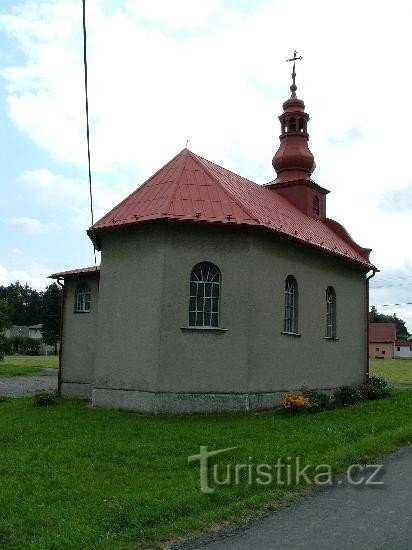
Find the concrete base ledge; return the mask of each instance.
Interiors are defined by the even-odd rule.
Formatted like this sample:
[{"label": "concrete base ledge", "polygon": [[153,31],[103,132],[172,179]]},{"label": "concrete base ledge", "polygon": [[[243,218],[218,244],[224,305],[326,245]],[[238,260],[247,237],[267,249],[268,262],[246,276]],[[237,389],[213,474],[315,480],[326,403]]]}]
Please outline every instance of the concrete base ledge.
[{"label": "concrete base ledge", "polygon": [[148,413],[189,414],[194,413],[209,413],[238,411],[261,410],[273,408],[280,405],[283,391],[267,393],[188,393],[162,392],[149,392],[133,390],[127,390],[104,388],[93,388],[92,395],[92,405],[100,407],[131,410]]},{"label": "concrete base ledge", "polygon": [[61,388],[61,395],[64,397],[70,398],[91,399],[92,395],[92,383],[82,383],[66,382],[62,381]]}]

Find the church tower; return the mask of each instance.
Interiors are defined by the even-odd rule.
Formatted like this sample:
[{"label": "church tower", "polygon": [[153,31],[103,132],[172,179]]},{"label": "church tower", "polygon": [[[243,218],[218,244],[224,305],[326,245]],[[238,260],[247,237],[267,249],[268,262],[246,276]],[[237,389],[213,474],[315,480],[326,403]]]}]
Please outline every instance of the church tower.
[{"label": "church tower", "polygon": [[295,69],[295,61],[302,58],[297,56],[295,50],[293,58],[287,61],[293,61],[292,83],[290,87],[291,97],[283,103],[283,112],[279,117],[281,126],[280,145],[272,160],[272,164],[277,174],[276,180],[266,185],[286,198],[307,215],[316,218],[324,218],[326,214],[326,194],[330,192],[316,184],[311,178],[316,166],[314,157],[308,146],[309,137],[308,130],[309,115],[305,111],[305,104],[296,94],[297,87],[295,81],[296,76]]}]

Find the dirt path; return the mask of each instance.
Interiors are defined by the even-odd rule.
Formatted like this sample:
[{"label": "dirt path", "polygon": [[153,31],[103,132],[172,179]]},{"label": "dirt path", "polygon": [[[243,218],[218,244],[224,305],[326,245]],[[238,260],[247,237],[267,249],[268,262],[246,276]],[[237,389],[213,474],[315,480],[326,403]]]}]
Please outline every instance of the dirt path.
[{"label": "dirt path", "polygon": [[57,391],[57,375],[52,376],[41,376],[37,377],[33,376],[3,377],[0,378],[0,396],[19,397],[24,397],[29,396],[41,391]]}]

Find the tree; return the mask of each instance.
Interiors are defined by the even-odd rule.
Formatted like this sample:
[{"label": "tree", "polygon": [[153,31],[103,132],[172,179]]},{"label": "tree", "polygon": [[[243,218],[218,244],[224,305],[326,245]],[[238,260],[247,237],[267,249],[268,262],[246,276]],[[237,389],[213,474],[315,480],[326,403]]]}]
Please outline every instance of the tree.
[{"label": "tree", "polygon": [[8,303],[4,300],[0,298],[0,360],[3,360],[4,358],[6,347],[6,340],[4,335],[4,331],[12,326],[11,315],[12,311]]},{"label": "tree", "polygon": [[43,341],[48,345],[53,345],[55,348],[55,353],[57,353],[57,342],[59,341],[60,333],[60,316],[61,288],[56,283],[52,283],[47,288],[42,297],[42,302],[41,317]]},{"label": "tree", "polygon": [[386,315],[378,312],[376,307],[372,305],[369,315],[369,322],[374,323],[395,323],[396,327],[396,336],[398,340],[407,339],[409,335],[408,331],[406,327],[405,321],[397,317],[396,313],[390,315]]},{"label": "tree", "polygon": [[28,286],[27,283],[23,286],[18,281],[7,286],[0,286],[0,299],[6,300],[12,309],[12,314],[11,319],[13,324],[27,326],[39,323],[42,299],[42,293]]}]

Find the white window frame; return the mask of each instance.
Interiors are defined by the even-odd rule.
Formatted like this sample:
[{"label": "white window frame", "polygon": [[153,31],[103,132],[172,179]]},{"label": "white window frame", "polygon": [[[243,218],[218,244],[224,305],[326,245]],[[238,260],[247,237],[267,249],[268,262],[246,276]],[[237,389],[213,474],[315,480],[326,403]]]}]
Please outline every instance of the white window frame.
[{"label": "white window frame", "polygon": [[329,286],[326,290],[325,296],[326,310],[326,327],[325,325],[326,333],[326,338],[330,338],[332,339],[336,338],[336,293],[333,287]]},{"label": "white window frame", "polygon": [[284,300],[284,333],[297,334],[298,330],[298,287],[296,279],[291,274],[285,279]]},{"label": "white window frame", "polygon": [[221,273],[219,269],[215,264],[208,262],[200,262],[194,266],[191,272],[190,281],[189,316],[189,328],[218,328],[220,325],[220,306],[221,284]]},{"label": "white window frame", "polygon": [[91,290],[90,286],[86,283],[82,283],[76,288],[75,295],[75,313],[86,313],[90,312],[91,308]]}]

